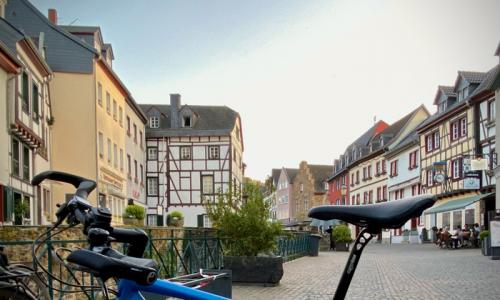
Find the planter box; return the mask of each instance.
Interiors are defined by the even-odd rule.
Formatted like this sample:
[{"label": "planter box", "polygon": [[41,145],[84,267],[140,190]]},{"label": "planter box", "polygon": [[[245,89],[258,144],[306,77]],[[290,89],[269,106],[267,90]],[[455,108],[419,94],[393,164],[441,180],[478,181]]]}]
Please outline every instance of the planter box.
[{"label": "planter box", "polygon": [[491,250],[491,242],[490,237],[486,237],[481,243],[482,250],[482,254],[486,256],[490,256],[492,255]]},{"label": "planter box", "polygon": [[274,286],[278,285],[283,275],[283,257],[257,257],[235,256],[224,256],[224,268],[232,271],[232,282],[269,286]]},{"label": "planter box", "polygon": [[135,218],[125,218],[124,216],[123,221],[124,225],[136,226],[143,226],[144,224],[143,220],[139,220]]},{"label": "planter box", "polygon": [[336,242],[335,245],[335,250],[338,251],[349,251],[349,243],[344,243]]}]

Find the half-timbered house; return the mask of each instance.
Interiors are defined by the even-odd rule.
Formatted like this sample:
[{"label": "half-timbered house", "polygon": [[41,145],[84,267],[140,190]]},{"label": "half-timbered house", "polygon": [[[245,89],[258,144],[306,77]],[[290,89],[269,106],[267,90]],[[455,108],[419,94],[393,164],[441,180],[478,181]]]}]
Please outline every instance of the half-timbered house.
[{"label": "half-timbered house", "polygon": [[420,137],[421,171],[422,185],[426,193],[437,195],[438,201],[432,208],[426,211],[425,226],[429,229],[434,226],[455,228],[466,224],[470,226],[475,223],[486,226],[488,222],[487,211],[493,210],[494,196],[491,191],[485,188],[491,185],[491,178],[485,178],[484,171],[476,170],[472,167],[472,162],[494,156],[494,130],[491,130],[491,120],[488,120],[488,102],[492,109],[491,98],[491,93],[484,92],[486,83],[492,75],[494,69],[488,72],[469,72],[459,71],[454,87],[439,86],[436,94],[434,103],[438,108],[437,113],[426,120],[418,129]]},{"label": "half-timbered house", "polygon": [[166,213],[176,210],[184,213],[184,226],[207,226],[209,221],[205,213],[204,205],[205,201],[214,201],[218,192],[235,191],[240,192],[243,180],[244,166],[242,157],[244,148],[240,115],[227,106],[205,106],[181,105],[180,95],[173,93],[170,97],[170,105],[140,105],[150,121],[146,130],[147,147],[146,188],[148,212],[148,225],[162,225]]},{"label": "half-timbered house", "polygon": [[[29,183],[34,174],[51,169],[51,136],[52,114],[49,87],[52,71],[45,61],[43,38],[33,39],[0,16],[0,64],[3,70],[9,71],[1,74],[0,83],[0,118],[1,122],[0,127],[0,165],[0,223],[7,224],[45,224],[50,221],[51,211],[50,203],[52,188],[50,183],[45,182],[36,188]],[[4,11],[3,2],[0,6],[0,13]],[[19,213],[15,214],[16,207]]]}]

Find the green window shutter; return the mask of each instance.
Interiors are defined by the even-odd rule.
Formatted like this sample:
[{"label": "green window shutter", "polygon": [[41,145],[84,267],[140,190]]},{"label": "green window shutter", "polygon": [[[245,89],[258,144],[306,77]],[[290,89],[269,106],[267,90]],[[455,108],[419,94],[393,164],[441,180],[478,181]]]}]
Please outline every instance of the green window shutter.
[{"label": "green window shutter", "polygon": [[12,189],[9,187],[5,186],[4,189],[4,221],[7,222],[12,221],[13,207],[13,196]]}]

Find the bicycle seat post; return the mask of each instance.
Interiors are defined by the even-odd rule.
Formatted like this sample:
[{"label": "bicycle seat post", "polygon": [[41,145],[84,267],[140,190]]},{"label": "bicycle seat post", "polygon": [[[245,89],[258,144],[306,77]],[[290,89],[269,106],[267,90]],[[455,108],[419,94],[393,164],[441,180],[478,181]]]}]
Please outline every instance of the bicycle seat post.
[{"label": "bicycle seat post", "polygon": [[333,298],[335,300],[340,300],[344,299],[357,266],[364,248],[367,244],[373,237],[373,235],[368,228],[363,228],[358,235],[351,251],[348,259],[343,273],[339,282],[337,289]]}]

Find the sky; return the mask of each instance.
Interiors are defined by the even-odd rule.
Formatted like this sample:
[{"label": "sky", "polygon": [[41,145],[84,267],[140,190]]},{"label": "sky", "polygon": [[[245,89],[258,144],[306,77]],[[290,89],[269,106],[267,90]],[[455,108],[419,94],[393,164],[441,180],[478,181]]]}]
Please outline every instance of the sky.
[{"label": "sky", "polygon": [[263,181],[273,168],[298,168],[300,162],[329,165],[344,152],[347,146],[380,119],[391,124],[423,103],[433,114],[436,110],[432,103],[439,85],[454,85],[458,70],[486,72],[500,61],[494,54],[500,39],[500,1],[424,0],[330,1],[314,0],[268,0],[250,1],[217,0],[87,1],[37,0],[33,4],[46,15],[48,8],[57,8],[59,24],[100,26],[105,42],[112,44],[115,57],[113,67],[138,103],[169,104],[169,93],[180,93],[182,105],[225,105],[240,113],[245,147],[243,158],[247,165],[246,176]]}]

